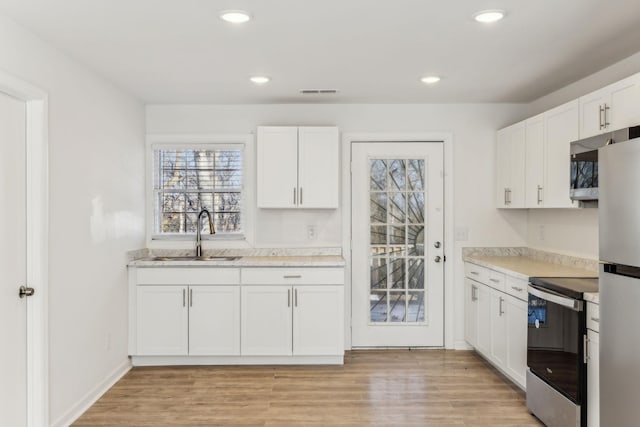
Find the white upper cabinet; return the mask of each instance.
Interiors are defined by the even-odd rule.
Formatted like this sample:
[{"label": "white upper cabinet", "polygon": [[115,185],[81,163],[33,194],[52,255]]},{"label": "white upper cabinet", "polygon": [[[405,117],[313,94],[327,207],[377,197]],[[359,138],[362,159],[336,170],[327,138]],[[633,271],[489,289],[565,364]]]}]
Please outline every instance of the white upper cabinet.
[{"label": "white upper cabinet", "polygon": [[337,208],[339,189],[339,142],[338,129],[334,127],[272,127],[257,127],[257,203],[259,208]]},{"label": "white upper cabinet", "polygon": [[580,125],[579,138],[581,139],[635,125],[640,124],[640,74],[636,74],[580,98]]},{"label": "white upper cabinet", "polygon": [[568,208],[577,207],[577,203],[570,200],[570,143],[578,139],[579,104],[576,100],[555,108],[544,113],[545,133],[545,147],[544,164],[545,182],[540,197],[542,201],[542,206],[553,208]]},{"label": "white upper cabinet", "polygon": [[498,131],[497,135],[496,152],[496,168],[497,172],[496,187],[496,204],[498,208],[525,208],[525,154],[526,150],[525,141],[525,122],[521,122]]},{"label": "white upper cabinet", "polygon": [[544,174],[545,154],[544,115],[541,114],[530,119],[526,120],[526,143],[525,192],[525,204],[527,208],[542,207],[542,195],[545,185],[545,172]]}]

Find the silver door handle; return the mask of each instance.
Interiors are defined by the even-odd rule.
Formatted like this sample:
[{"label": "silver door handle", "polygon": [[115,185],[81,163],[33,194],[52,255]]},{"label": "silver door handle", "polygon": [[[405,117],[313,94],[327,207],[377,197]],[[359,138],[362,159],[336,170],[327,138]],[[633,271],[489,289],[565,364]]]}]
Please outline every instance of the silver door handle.
[{"label": "silver door handle", "polygon": [[480,273],[476,271],[470,271],[470,274],[477,275],[481,274]]},{"label": "silver door handle", "polygon": [[588,348],[588,344],[589,340],[588,341],[588,337],[585,333],[585,335],[583,335],[583,360],[584,364],[587,364],[589,360]]},{"label": "silver door handle", "polygon": [[441,256],[435,256],[434,261],[437,263],[441,262],[441,258],[442,260]]},{"label": "silver door handle", "polygon": [[541,204],[542,200],[541,192],[543,188],[542,187],[538,185],[537,188],[537,203],[538,205]]},{"label": "silver door handle", "polygon": [[282,277],[286,279],[295,278],[300,278],[303,276],[299,275],[285,275]]},{"label": "silver door handle", "polygon": [[19,287],[19,296],[21,299],[27,297],[33,296],[35,292],[34,288],[25,286],[24,285]]},{"label": "silver door handle", "polygon": [[591,317],[589,318],[594,322],[599,323],[599,318]]},{"label": "silver door handle", "polygon": [[299,205],[302,205],[303,203],[303,190],[301,186],[299,189]]},{"label": "silver door handle", "polygon": [[610,109],[610,108],[605,102],[604,107],[604,127],[605,129],[609,127],[610,124],[608,120],[608,112]]},{"label": "silver door handle", "polygon": [[477,287],[474,285],[472,285],[472,291],[471,295],[472,301],[476,301],[477,299],[476,290],[477,292]]},{"label": "silver door handle", "polygon": [[187,306],[186,305],[186,289],[183,288],[182,291],[182,297],[183,307]]},{"label": "silver door handle", "polygon": [[289,288],[287,291],[288,298],[287,296],[287,307],[290,307],[291,305],[291,291]]},{"label": "silver door handle", "polygon": [[297,307],[298,305],[298,291],[296,288],[294,291],[294,306]]},{"label": "silver door handle", "polygon": [[293,205],[295,206],[297,203],[297,191],[295,187],[293,189]]},{"label": "silver door handle", "polygon": [[543,291],[539,289],[532,286],[528,286],[528,293],[537,297],[544,300],[566,307],[571,309],[575,311],[582,311],[583,309],[582,301],[579,301],[547,291]]},{"label": "silver door handle", "polygon": [[488,279],[492,282],[496,283],[500,283],[500,280],[492,278]]},{"label": "silver door handle", "polygon": [[504,299],[501,297],[499,299],[499,314],[501,317],[504,313],[503,308],[503,303]]},{"label": "silver door handle", "polygon": [[191,287],[189,290],[189,304],[191,308],[193,305],[193,290]]},{"label": "silver door handle", "polygon": [[507,188],[505,188],[504,191],[504,205],[506,206],[508,204],[507,195]]},{"label": "silver door handle", "polygon": [[603,119],[604,107],[601,105],[599,105],[599,128],[601,131],[604,127],[603,123]]},{"label": "silver door handle", "polygon": [[511,286],[512,289],[518,292],[520,292],[524,290],[522,287],[519,287]]}]

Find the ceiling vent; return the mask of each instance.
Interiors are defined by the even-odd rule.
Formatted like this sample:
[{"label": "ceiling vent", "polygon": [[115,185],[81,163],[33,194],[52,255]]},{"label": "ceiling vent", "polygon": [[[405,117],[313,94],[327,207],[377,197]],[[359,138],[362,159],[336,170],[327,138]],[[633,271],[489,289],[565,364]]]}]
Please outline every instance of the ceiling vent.
[{"label": "ceiling vent", "polygon": [[308,95],[329,94],[337,94],[339,91],[336,89],[301,89],[300,92],[302,94]]}]

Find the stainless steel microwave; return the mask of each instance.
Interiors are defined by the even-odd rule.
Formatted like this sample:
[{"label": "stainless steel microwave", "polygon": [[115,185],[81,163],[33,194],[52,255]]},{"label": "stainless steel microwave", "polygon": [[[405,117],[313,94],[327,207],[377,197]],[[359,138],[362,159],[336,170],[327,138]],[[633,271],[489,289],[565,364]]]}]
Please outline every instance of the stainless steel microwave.
[{"label": "stainless steel microwave", "polygon": [[634,126],[616,131],[572,142],[570,149],[570,197],[573,200],[586,201],[594,201],[598,200],[598,149],[610,144],[640,137],[640,126]]}]

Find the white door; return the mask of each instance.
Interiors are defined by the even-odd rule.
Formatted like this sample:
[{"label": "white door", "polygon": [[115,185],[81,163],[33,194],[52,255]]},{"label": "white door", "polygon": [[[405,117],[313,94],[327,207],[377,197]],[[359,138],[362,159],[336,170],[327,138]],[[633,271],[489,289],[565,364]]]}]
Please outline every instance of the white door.
[{"label": "white door", "polygon": [[506,367],[507,373],[517,380],[522,386],[526,386],[526,372],[527,342],[527,320],[528,306],[527,302],[508,296],[505,299],[504,306],[506,319],[507,351],[507,362]]},{"label": "white door", "polygon": [[[525,170],[525,207],[530,208],[542,207],[543,202],[542,193],[544,185],[544,130],[545,126],[544,119],[544,115],[541,114],[530,119],[526,120],[526,135],[525,140],[526,152],[525,157],[526,161]],[[569,158],[567,154],[567,163]]]},{"label": "white door", "polygon": [[189,291],[189,355],[240,355],[240,286],[190,286]]},{"label": "white door", "polygon": [[297,206],[298,194],[298,127],[257,127],[257,207],[262,208],[292,208]]},{"label": "white door", "polygon": [[176,355],[188,355],[188,323],[187,286],[137,286],[137,345],[138,355],[161,355],[165,356]]},{"label": "white door", "polygon": [[257,285],[255,286],[242,286],[241,295],[241,354],[257,356],[292,356],[292,286],[275,286]]},{"label": "white door", "polygon": [[430,346],[439,347],[444,345],[444,287],[443,268],[444,264],[443,219],[444,215],[443,178],[443,142],[376,143],[353,143],[352,148],[352,175],[351,179],[352,219],[352,346],[357,347],[395,347]]},{"label": "white door", "polygon": [[580,124],[579,135],[579,139],[587,138],[604,132],[606,123],[603,109],[605,105],[610,99],[610,95],[609,88],[607,87],[583,96],[579,100],[580,107],[579,126]]},{"label": "white door", "polygon": [[339,142],[338,127],[300,127],[298,131],[298,187],[298,204],[300,208],[337,208],[339,196],[338,188],[340,172],[339,167]]},{"label": "white door", "polygon": [[491,290],[488,286],[480,284],[476,284],[477,289],[476,294],[478,309],[478,327],[477,350],[489,358],[491,354],[492,339],[491,318],[491,297],[492,295]]},{"label": "white door", "polygon": [[507,352],[507,335],[505,311],[505,299],[502,293],[492,289],[490,292],[491,298],[490,308],[491,312],[491,321],[490,325],[491,335],[491,357],[498,365],[503,366],[506,364]]},{"label": "white door", "polygon": [[293,355],[344,355],[344,325],[342,320],[344,316],[343,294],[344,286],[321,286],[295,286],[293,290],[294,294],[293,299]]},{"label": "white door", "polygon": [[478,296],[477,298],[478,288],[474,281],[465,277],[465,338],[469,345],[476,347],[478,338]]},{"label": "white door", "polygon": [[631,126],[636,126],[640,120],[640,75],[637,74],[613,84],[610,87],[610,107],[607,118],[610,124],[607,129],[611,131]]},{"label": "white door", "polygon": [[25,138],[26,112],[26,103],[0,93],[0,193],[4,202],[0,210],[0,271],[2,276],[0,283],[0,425],[21,427],[27,425],[27,342],[26,338],[28,298],[19,299],[18,292],[20,286],[26,284],[26,142]]}]

